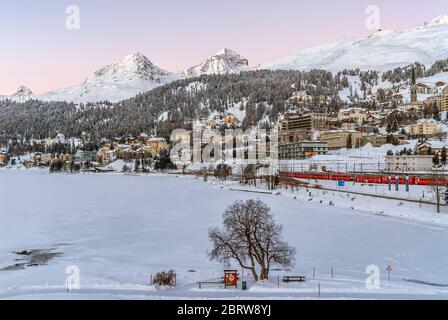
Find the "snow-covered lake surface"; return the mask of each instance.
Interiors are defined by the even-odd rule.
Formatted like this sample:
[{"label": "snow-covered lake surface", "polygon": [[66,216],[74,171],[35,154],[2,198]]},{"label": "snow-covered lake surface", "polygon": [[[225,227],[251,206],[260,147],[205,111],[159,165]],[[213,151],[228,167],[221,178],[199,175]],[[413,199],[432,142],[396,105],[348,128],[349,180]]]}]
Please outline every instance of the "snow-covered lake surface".
[{"label": "snow-covered lake surface", "polygon": [[[387,299],[448,299],[448,228],[365,213],[360,210],[350,210],[288,197],[232,191],[223,185],[207,183],[190,177],[163,176],[87,175],[51,175],[43,171],[11,171],[1,170],[0,175],[0,269],[20,263],[14,251],[24,249],[44,249],[61,254],[42,266],[28,267],[22,270],[0,271],[0,299],[181,299],[185,298],[260,299],[300,299],[317,298],[316,285],[321,284],[322,298]],[[258,197],[272,208],[278,222],[284,226],[284,238],[297,249],[297,263],[291,271],[273,271],[271,284],[258,285],[249,282],[249,291],[226,290],[214,285],[199,291],[196,282],[216,279],[222,276],[223,264],[208,261],[206,253],[210,246],[207,234],[210,227],[221,226],[221,216],[226,206],[234,201]],[[151,274],[173,268],[179,275],[176,289],[162,290],[148,285]],[[81,289],[66,293],[66,267],[75,264],[80,268]],[[377,265],[381,271],[381,289],[367,291],[365,269],[370,265]],[[309,280],[303,284],[282,284],[277,289],[277,275],[306,275]],[[387,278],[386,265],[392,265],[391,283]],[[404,279],[418,280],[427,284],[404,281]],[[312,268],[316,267],[316,279],[312,279]],[[330,267],[334,267],[334,279],[330,275]]]}]

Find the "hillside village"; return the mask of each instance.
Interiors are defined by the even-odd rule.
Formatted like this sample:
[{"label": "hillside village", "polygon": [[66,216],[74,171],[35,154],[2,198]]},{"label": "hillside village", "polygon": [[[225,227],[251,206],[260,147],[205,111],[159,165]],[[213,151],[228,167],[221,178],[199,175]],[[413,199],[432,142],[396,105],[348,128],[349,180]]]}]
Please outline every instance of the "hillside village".
[{"label": "hillside village", "polygon": [[[414,73],[409,97],[400,96],[398,103],[391,103],[396,100],[396,96],[392,95],[386,106],[376,110],[372,110],[354,105],[348,108],[343,108],[334,113],[288,112],[283,115],[283,119],[277,125],[280,137],[279,154],[281,160],[289,160],[304,159],[318,155],[326,155],[335,151],[344,149],[348,150],[366,147],[380,148],[386,145],[402,146],[401,150],[395,152],[388,150],[384,155],[389,171],[430,171],[433,167],[440,167],[446,165],[447,157],[447,146],[446,141],[447,135],[448,85],[442,81],[437,81],[433,86],[422,83],[416,83]],[[313,98],[303,92],[297,91],[291,99],[294,105],[304,108],[307,101]],[[418,99],[422,95],[428,95],[424,100]],[[432,163],[428,163],[428,156],[432,157]],[[413,145],[409,142],[416,141]]]},{"label": "hillside village", "polygon": [[[284,161],[314,159],[317,155],[320,162],[330,161],[335,154],[368,148],[381,154],[381,167],[378,171],[413,172],[430,171],[434,168],[440,168],[447,164],[447,143],[448,84],[441,80],[430,83],[416,82],[415,69],[412,69],[410,90],[408,95],[387,95],[379,100],[377,91],[374,95],[379,107],[372,108],[363,104],[353,103],[336,111],[321,112],[315,111],[317,106],[327,103],[324,96],[311,95],[296,85],[291,86],[293,92],[288,100],[289,110],[282,114],[271,129],[278,133],[278,159]],[[168,150],[179,141],[170,141],[170,136],[161,137],[143,133],[135,137],[130,135],[110,138],[103,137],[99,138],[91,134],[82,133],[81,137],[67,138],[61,133],[52,138],[30,140],[24,143],[18,139],[3,139],[0,166],[50,167],[51,171],[86,171],[97,172],[120,171],[148,172],[154,169],[155,164],[161,153],[168,158]],[[213,129],[241,128],[245,116],[235,110],[212,114],[207,118],[192,120],[189,126],[200,130]],[[318,167],[314,170],[325,170],[325,166]],[[391,146],[386,151],[383,146]],[[249,157],[246,149],[245,158]]]}]

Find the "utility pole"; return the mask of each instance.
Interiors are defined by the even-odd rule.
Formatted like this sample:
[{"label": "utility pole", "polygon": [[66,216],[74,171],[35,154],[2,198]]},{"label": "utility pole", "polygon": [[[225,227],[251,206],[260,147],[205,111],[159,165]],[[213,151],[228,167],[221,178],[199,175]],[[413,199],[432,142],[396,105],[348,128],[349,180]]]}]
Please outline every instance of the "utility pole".
[{"label": "utility pole", "polygon": [[440,213],[440,182],[438,172],[436,171],[435,188],[436,194],[437,212],[438,213]]}]

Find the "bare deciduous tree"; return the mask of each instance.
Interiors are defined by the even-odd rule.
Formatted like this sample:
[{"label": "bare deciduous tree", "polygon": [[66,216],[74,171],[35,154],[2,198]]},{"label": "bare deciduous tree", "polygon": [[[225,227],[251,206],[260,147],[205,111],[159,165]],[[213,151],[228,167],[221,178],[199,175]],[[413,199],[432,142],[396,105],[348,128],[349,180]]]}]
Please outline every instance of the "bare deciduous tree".
[{"label": "bare deciduous tree", "polygon": [[237,261],[243,269],[250,270],[255,281],[268,279],[271,265],[275,263],[282,266],[287,267],[292,265],[294,261],[295,249],[291,247],[281,239],[281,235],[282,227],[275,222],[268,206],[261,201],[251,200],[246,201],[238,201],[229,206],[225,211],[223,215],[223,229],[214,228],[209,231],[209,237],[213,244],[213,248],[209,255],[210,259],[224,262],[233,259]]},{"label": "bare deciduous tree", "polygon": [[256,165],[252,164],[250,164],[246,166],[243,171],[244,183],[248,183],[248,182],[253,180],[255,186],[256,186],[257,170],[257,169]]},{"label": "bare deciduous tree", "polygon": [[215,177],[220,179],[221,180],[227,180],[228,177],[232,174],[232,170],[231,167],[226,164],[221,163],[223,164],[218,164],[218,165],[214,171],[214,173]]},{"label": "bare deciduous tree", "polygon": [[446,180],[444,176],[442,176],[440,171],[436,169],[435,168],[432,172],[433,184],[431,188],[435,196],[437,213],[440,213],[441,211],[440,209],[442,200],[443,200],[447,191],[447,187]]}]

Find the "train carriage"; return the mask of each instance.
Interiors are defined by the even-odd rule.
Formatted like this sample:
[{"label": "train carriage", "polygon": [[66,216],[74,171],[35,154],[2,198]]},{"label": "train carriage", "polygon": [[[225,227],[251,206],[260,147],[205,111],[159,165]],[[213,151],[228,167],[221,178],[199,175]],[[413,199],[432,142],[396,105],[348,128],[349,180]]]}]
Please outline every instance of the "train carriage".
[{"label": "train carriage", "polygon": [[[347,181],[345,182],[352,181],[359,183],[378,184],[389,184],[389,174],[367,174],[345,173],[329,173],[307,172],[280,172],[280,176],[281,176],[299,179],[314,180]],[[448,185],[448,177],[438,178],[422,175],[411,175],[407,176],[403,175],[390,174],[390,183],[395,184],[398,175],[398,183],[402,185],[408,183],[411,185],[436,185],[434,184]]]}]

